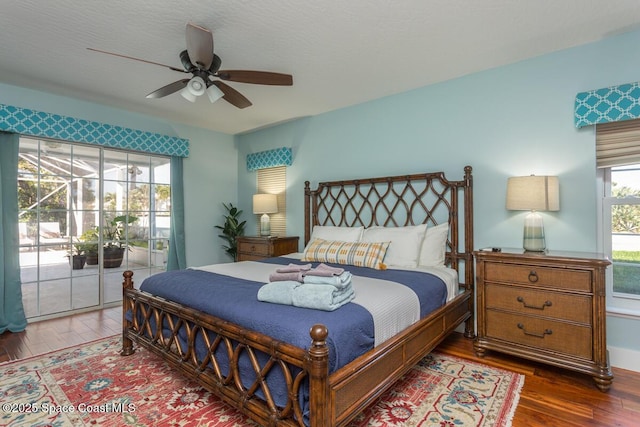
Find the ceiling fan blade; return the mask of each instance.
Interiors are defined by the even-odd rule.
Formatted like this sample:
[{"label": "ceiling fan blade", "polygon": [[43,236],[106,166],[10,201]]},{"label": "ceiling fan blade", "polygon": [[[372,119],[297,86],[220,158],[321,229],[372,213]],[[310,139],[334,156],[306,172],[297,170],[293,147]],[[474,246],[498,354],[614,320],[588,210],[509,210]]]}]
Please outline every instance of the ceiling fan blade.
[{"label": "ceiling fan blade", "polygon": [[211,65],[213,58],[213,37],[211,31],[192,23],[188,23],[186,27],[186,42],[188,54],[193,64],[202,70],[207,70]]},{"label": "ceiling fan blade", "polygon": [[168,68],[175,71],[186,73],[188,71],[174,67],[159,63],[147,60],[142,59],[121,54],[111,52],[92,48],[88,48],[86,49],[95,52],[102,53],[114,56],[138,61],[154,65],[157,65]]},{"label": "ceiling fan blade", "polygon": [[161,98],[168,95],[172,94],[186,87],[190,79],[184,79],[169,84],[165,86],[160,88],[153,92],[148,94],[145,98]]},{"label": "ceiling fan blade", "polygon": [[224,80],[236,82],[269,85],[291,86],[293,83],[293,78],[291,75],[271,72],[242,70],[223,70],[216,73],[216,77]]},{"label": "ceiling fan blade", "polygon": [[252,104],[249,100],[236,90],[231,87],[223,82],[219,81],[213,81],[212,84],[218,87],[224,94],[223,99],[230,103],[238,108],[242,109],[251,106]]}]

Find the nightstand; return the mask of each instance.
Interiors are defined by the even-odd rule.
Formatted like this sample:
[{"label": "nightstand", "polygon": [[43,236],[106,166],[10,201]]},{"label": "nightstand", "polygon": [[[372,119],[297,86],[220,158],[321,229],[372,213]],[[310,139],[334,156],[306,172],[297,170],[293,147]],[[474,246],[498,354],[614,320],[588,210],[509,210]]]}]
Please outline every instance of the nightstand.
[{"label": "nightstand", "polygon": [[299,236],[281,237],[241,236],[236,238],[237,246],[237,261],[243,261],[258,260],[270,257],[274,257],[288,254],[298,252],[298,244]]},{"label": "nightstand", "polygon": [[483,357],[487,350],[493,350],[584,373],[591,375],[600,391],[608,391],[613,379],[606,344],[605,271],[610,261],[600,254],[573,252],[550,252],[544,253],[526,252],[521,249],[502,249],[502,252],[476,251],[476,277],[478,334],[474,346],[477,355]]}]

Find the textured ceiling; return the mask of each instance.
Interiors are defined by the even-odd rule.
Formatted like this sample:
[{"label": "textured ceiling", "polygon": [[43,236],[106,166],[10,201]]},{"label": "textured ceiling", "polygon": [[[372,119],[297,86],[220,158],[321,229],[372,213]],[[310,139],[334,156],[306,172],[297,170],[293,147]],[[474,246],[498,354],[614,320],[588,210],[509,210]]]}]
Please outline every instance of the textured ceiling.
[{"label": "textured ceiling", "polygon": [[[640,28],[640,0],[331,0],[309,1],[279,0],[145,0],[58,0],[54,1],[0,0],[0,82],[50,92],[232,134],[240,133],[301,117],[325,112],[581,44]],[[251,107],[240,110],[222,100],[211,105],[205,95],[192,104],[176,93],[160,99],[145,99],[147,93],[186,76],[167,68],[88,51],[88,46],[181,68],[178,53],[185,48],[185,23],[192,22],[213,30],[215,51],[222,59],[222,69],[252,69],[293,74],[294,86],[284,87],[229,83],[253,102]]]}]

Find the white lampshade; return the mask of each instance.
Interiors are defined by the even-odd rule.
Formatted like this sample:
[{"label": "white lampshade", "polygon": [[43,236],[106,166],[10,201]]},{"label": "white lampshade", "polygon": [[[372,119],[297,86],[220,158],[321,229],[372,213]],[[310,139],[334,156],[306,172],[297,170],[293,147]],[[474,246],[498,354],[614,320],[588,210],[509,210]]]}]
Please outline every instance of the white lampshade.
[{"label": "white lampshade", "polygon": [[253,197],[253,214],[262,214],[260,225],[260,235],[265,236],[270,236],[270,219],[268,214],[277,212],[277,196],[274,194],[255,194]]},{"label": "white lampshade", "polygon": [[222,97],[224,96],[224,94],[216,85],[212,84],[206,89],[206,92],[208,96],[211,103],[214,103]]},{"label": "white lampshade", "polygon": [[554,176],[543,176],[529,175],[531,176],[509,177],[507,185],[507,189],[506,208],[510,210],[559,211],[559,186],[558,177]]},{"label": "white lampshade", "polygon": [[535,211],[559,211],[559,182],[557,176],[538,176],[532,175],[528,176],[512,177],[508,179],[507,187],[506,208],[510,210],[530,210],[531,212],[525,217],[525,221],[523,235],[523,248],[528,251],[534,251],[538,252],[546,250],[546,245],[543,221],[542,216]]},{"label": "white lampshade", "polygon": [[200,96],[205,93],[206,87],[204,80],[200,77],[199,76],[195,76],[188,82],[187,87],[192,94],[196,96]]},{"label": "white lampshade", "polygon": [[203,79],[199,76],[195,76],[188,82],[185,88],[180,91],[180,94],[186,99],[191,102],[195,102],[196,98],[204,94],[207,88],[205,83]]},{"label": "white lampshade", "polygon": [[184,97],[186,99],[191,102],[195,102],[197,97],[191,93],[187,85],[185,88],[184,88],[180,91],[180,95]]}]

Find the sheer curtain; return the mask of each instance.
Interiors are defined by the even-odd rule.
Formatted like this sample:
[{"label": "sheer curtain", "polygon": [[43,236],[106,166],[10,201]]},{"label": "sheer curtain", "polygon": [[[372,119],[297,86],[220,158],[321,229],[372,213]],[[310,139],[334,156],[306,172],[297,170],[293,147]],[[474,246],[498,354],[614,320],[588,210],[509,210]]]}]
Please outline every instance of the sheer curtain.
[{"label": "sheer curtain", "polygon": [[0,212],[2,212],[2,219],[0,223],[0,292],[0,333],[7,331],[16,332],[22,331],[26,328],[27,322],[23,307],[20,277],[19,254],[18,208],[17,176],[18,170],[19,135],[0,132]]},{"label": "sheer curtain", "polygon": [[167,265],[167,270],[172,270],[183,269],[187,267],[186,262],[184,219],[184,204],[183,181],[183,157],[172,156],[171,161],[171,221],[168,256]]}]

